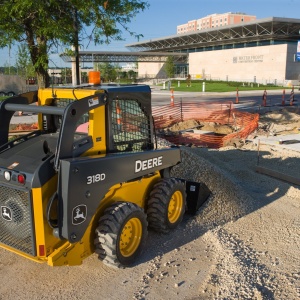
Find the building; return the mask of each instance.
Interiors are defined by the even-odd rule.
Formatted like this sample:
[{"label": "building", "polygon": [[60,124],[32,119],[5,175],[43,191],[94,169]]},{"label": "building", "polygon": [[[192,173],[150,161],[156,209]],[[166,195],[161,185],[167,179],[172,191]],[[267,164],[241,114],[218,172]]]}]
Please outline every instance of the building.
[{"label": "building", "polygon": [[[69,84],[73,82],[75,82],[73,76],[75,73],[75,68],[72,64],[72,67],[66,68],[50,68],[48,69],[48,73],[50,77],[51,82],[54,84]],[[79,72],[80,70],[81,83],[87,83],[88,81],[88,75],[90,71],[93,71],[93,67],[80,67]]]},{"label": "building", "polygon": [[[276,84],[285,85],[292,81],[294,85],[299,85],[300,73],[300,62],[297,62],[295,58],[297,51],[297,43],[300,38],[300,19],[271,17],[262,19],[225,26],[221,26],[199,30],[195,32],[188,33],[144,41],[126,46],[142,53],[160,52],[183,53],[187,54],[187,59],[185,63],[176,63],[176,77],[185,78],[189,73],[193,79],[207,79],[262,83],[265,84],[271,83]],[[138,77],[157,78],[161,78],[164,71],[164,62],[139,62],[138,67]]]},{"label": "building", "polygon": [[250,15],[248,15],[244,13],[238,12],[235,13],[229,12],[221,14],[214,14],[201,18],[197,20],[188,21],[188,23],[177,26],[177,34],[181,34],[193,32],[206,29],[220,27],[228,25],[232,25],[241,23],[245,23],[256,20],[256,16]]},{"label": "building", "polygon": [[[123,52],[87,51],[79,53],[81,62],[117,62],[138,63],[138,79],[166,79],[165,64],[169,56],[174,58],[176,78],[185,78],[190,74],[192,79],[197,79],[231,81],[236,81],[248,83],[256,82],[256,83],[284,85],[299,85],[300,75],[300,62],[296,60],[298,39],[300,41],[300,19],[272,17],[242,23],[199,30],[194,32],[148,40],[128,45],[127,46],[131,51]],[[65,62],[72,62],[73,58],[65,54],[61,55]]]},{"label": "building", "polygon": [[122,71],[128,72],[129,71],[139,72],[138,71],[137,64],[135,63],[128,63],[126,64],[121,66]]}]

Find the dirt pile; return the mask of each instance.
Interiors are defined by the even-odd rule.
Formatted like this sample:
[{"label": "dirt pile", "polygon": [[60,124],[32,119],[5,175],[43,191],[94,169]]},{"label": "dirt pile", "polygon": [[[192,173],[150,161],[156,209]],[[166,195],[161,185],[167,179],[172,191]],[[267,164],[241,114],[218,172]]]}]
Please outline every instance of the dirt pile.
[{"label": "dirt pile", "polygon": [[260,118],[258,134],[268,134],[270,135],[299,133],[300,127],[300,110],[293,108],[288,108],[280,111],[280,113],[276,112],[270,112],[263,115]]},{"label": "dirt pile", "polygon": [[225,125],[214,122],[202,122],[195,120],[191,119],[193,120],[182,121],[184,122],[179,122],[165,129],[168,133],[168,131],[175,132],[179,132],[187,130],[194,130],[192,129],[207,131],[212,133],[226,135],[234,132],[238,130],[237,129],[230,125],[225,124]]}]

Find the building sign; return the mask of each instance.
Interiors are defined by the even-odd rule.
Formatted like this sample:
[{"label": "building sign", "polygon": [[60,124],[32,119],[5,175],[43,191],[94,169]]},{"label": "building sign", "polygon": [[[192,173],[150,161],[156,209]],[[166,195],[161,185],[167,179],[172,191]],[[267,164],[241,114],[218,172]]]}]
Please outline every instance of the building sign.
[{"label": "building sign", "polygon": [[265,55],[251,55],[247,56],[237,56],[233,57],[233,63],[256,63],[263,62],[264,56]]},{"label": "building sign", "polygon": [[300,61],[300,42],[299,40],[297,46],[296,61]]}]

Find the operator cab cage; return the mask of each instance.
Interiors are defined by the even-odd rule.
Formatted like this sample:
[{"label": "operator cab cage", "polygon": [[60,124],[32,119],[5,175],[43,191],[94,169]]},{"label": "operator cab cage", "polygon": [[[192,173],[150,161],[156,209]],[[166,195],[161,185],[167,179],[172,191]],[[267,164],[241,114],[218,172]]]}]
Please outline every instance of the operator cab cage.
[{"label": "operator cab cage", "polygon": [[[49,152],[55,153],[55,166],[57,170],[60,159],[79,156],[90,149],[95,149],[90,154],[97,154],[153,150],[153,129],[151,107],[151,91],[148,85],[103,85],[95,86],[89,85],[72,88],[62,87],[29,92],[3,100],[0,106],[0,152],[35,135],[44,135],[47,143],[46,148],[50,146]],[[39,113],[39,130],[22,137],[17,141],[8,142],[10,120],[16,111]],[[49,141],[46,139],[48,134]]]}]

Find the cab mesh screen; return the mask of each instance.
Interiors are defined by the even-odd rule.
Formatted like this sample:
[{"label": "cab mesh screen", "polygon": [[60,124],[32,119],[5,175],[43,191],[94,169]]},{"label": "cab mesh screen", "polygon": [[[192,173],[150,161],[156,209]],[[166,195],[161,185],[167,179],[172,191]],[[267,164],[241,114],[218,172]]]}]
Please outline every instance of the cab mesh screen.
[{"label": "cab mesh screen", "polygon": [[140,151],[152,149],[151,137],[150,132],[149,118],[139,105],[138,101],[134,100],[118,100],[112,100],[112,120],[113,142],[114,150],[118,152],[121,151],[121,152]]}]

